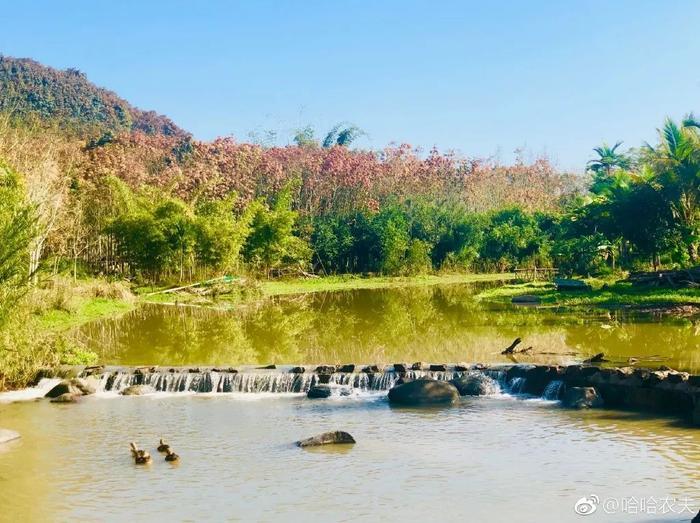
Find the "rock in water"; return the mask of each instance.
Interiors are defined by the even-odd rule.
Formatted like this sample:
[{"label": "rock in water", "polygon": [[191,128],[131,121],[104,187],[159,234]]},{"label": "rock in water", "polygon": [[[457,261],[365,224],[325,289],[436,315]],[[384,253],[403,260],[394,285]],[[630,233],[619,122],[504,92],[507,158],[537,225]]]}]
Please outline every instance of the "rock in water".
[{"label": "rock in water", "polygon": [[392,388],[387,395],[390,403],[409,405],[415,405],[439,403],[453,403],[459,399],[459,393],[456,387],[449,382],[423,378],[407,382]]},{"label": "rock in water", "polygon": [[536,295],[524,294],[525,295],[514,296],[511,301],[512,303],[517,304],[537,304],[541,303],[541,297]]},{"label": "rock in water", "polygon": [[137,395],[142,395],[151,394],[156,392],[154,388],[148,385],[131,385],[122,391],[121,394],[126,396]]},{"label": "rock in water", "polygon": [[14,431],[6,429],[0,429],[0,445],[20,438],[20,434]]},{"label": "rock in water", "polygon": [[66,393],[51,399],[50,402],[53,403],[76,403],[77,401],[77,396],[71,393]]},{"label": "rock in water", "polygon": [[692,519],[691,523],[700,523],[700,510],[697,515]]},{"label": "rock in water", "polygon": [[483,374],[468,374],[449,381],[458,389],[460,396],[471,395],[486,395],[498,393],[499,388],[496,382],[491,378]]},{"label": "rock in water", "polygon": [[594,387],[569,387],[566,390],[562,399],[562,405],[566,408],[582,409],[583,408],[597,408],[603,406],[603,401],[597,391]]},{"label": "rock in water", "polygon": [[75,378],[63,380],[46,393],[44,397],[55,398],[65,394],[71,394],[76,396],[94,394],[95,392],[95,388],[85,380]]},{"label": "rock in water", "polygon": [[323,385],[318,385],[311,387],[307,393],[307,397],[311,399],[317,399],[326,398],[330,397],[332,392],[330,386],[321,384]]},{"label": "rock in water", "polygon": [[335,431],[333,432],[327,432],[313,437],[298,441],[297,444],[300,447],[308,447],[332,444],[352,444],[356,443],[355,439],[349,433],[341,431]]}]

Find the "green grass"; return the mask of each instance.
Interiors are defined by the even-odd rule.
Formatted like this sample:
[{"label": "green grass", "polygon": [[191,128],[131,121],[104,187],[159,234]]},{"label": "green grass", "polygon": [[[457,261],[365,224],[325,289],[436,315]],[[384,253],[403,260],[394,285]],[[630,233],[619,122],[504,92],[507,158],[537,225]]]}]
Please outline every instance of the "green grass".
[{"label": "green grass", "polygon": [[128,312],[136,307],[135,301],[126,301],[118,299],[108,298],[81,298],[76,300],[75,308],[71,311],[52,309],[38,315],[37,320],[38,326],[43,329],[53,331],[66,331],[91,321],[121,314]]},{"label": "green grass", "polygon": [[509,284],[502,287],[486,290],[477,295],[478,299],[491,301],[510,302],[513,297],[526,294],[539,296],[542,304],[570,307],[590,306],[605,308],[638,307],[660,307],[676,305],[700,305],[700,292],[696,289],[675,289],[635,286],[623,282],[617,283],[610,280],[591,278],[585,280],[592,288],[585,291],[557,291],[552,284],[543,282]]},{"label": "green grass", "polygon": [[285,280],[271,280],[259,282],[263,295],[270,296],[361,289],[373,289],[412,286],[427,286],[431,285],[499,281],[506,281],[511,279],[515,276],[511,274],[440,274],[405,277],[372,277],[350,276],[330,276],[318,278]]}]

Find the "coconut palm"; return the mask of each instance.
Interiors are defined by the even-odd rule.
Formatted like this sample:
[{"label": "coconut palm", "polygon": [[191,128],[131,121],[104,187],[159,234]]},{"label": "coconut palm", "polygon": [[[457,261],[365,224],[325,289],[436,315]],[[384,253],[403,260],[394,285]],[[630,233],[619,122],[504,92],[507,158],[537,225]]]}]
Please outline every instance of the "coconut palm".
[{"label": "coconut palm", "polygon": [[698,260],[698,243],[700,235],[700,123],[691,113],[680,125],[667,118],[663,128],[659,130],[660,141],[656,147],[647,146],[646,153],[676,218],[683,229],[687,244],[687,249],[690,260],[695,264]]},{"label": "coconut palm", "polygon": [[609,177],[614,169],[628,169],[631,165],[631,161],[628,156],[617,152],[618,147],[624,142],[617,142],[613,147],[609,147],[605,142],[602,146],[593,149],[599,157],[588,162],[587,167],[588,170],[595,173],[604,173]]}]

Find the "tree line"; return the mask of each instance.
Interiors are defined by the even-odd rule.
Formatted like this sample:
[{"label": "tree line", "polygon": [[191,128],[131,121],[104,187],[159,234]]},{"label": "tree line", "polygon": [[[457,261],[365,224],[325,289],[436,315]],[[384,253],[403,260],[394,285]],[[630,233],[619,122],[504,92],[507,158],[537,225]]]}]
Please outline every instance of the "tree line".
[{"label": "tree line", "polygon": [[41,267],[54,272],[116,276],[150,282],[189,281],[214,275],[249,272],[261,275],[364,273],[402,275],[441,270],[464,271],[507,271],[515,268],[556,266],[571,274],[596,274],[621,269],[697,264],[700,214],[700,125],[691,115],[680,123],[668,120],[660,130],[658,143],[622,153],[619,145],[598,147],[584,177],[557,172],[545,157],[527,162],[520,157],[511,165],[430,151],[426,156],[406,145],[377,151],[353,150],[347,146],[360,131],[352,127],[336,127],[320,142],[308,128],[297,134],[293,146],[267,147],[224,139],[201,143],[190,138],[129,132],[87,137],[56,127],[6,116],[0,123],[0,150],[4,196],[0,225],[4,248],[0,263],[0,279],[17,278],[17,260],[22,260],[24,278],[32,278]]}]

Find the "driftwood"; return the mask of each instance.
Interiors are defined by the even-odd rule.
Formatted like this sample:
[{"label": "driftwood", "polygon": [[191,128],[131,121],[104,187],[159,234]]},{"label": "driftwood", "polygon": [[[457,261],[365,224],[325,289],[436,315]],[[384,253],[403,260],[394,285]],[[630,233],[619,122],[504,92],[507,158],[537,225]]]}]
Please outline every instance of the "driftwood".
[{"label": "driftwood", "polygon": [[626,281],[638,286],[685,287],[700,287],[700,267],[679,270],[644,272],[634,272],[630,274]]},{"label": "driftwood", "polygon": [[609,361],[604,358],[604,353],[598,353],[590,358],[583,361],[584,364],[597,363],[605,362]]},{"label": "driftwood", "polygon": [[503,355],[513,354],[515,351],[515,347],[522,342],[521,338],[518,337],[512,342],[510,346],[509,346],[500,353]]}]

